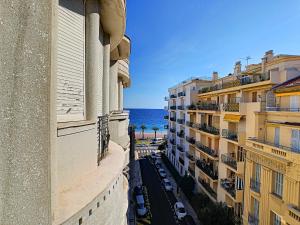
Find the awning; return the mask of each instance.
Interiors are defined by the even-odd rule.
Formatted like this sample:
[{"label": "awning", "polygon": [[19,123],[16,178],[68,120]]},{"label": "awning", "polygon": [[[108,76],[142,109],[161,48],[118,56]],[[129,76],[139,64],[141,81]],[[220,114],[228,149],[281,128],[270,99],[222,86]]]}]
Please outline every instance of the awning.
[{"label": "awning", "polygon": [[225,114],[224,119],[224,121],[233,122],[239,122],[242,116],[240,115],[229,114]]}]

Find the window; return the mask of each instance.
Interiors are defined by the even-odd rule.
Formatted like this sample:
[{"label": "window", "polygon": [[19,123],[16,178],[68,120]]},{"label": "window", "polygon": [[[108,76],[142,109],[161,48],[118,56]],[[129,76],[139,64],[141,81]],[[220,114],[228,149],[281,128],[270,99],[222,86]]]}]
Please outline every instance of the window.
[{"label": "window", "polygon": [[296,152],[300,152],[300,130],[294,129],[292,129],[291,142],[291,146],[292,150]]},{"label": "window", "polygon": [[255,164],[254,167],[254,179],[256,182],[260,182],[261,170],[261,165],[259,164]]},{"label": "window", "polygon": [[274,172],[273,178],[274,176],[273,189],[274,194],[275,194],[280,197],[282,197],[283,191],[283,174],[276,172]]},{"label": "window", "polygon": [[275,128],[274,140],[274,144],[277,146],[279,146],[280,142],[280,128],[278,127]]},{"label": "window", "polygon": [[243,190],[244,188],[244,183],[243,179],[237,176],[236,181],[236,189],[239,190]]},{"label": "window", "polygon": [[252,92],[252,102],[257,102],[257,92]]},{"label": "window", "polygon": [[293,111],[299,111],[299,109],[300,101],[299,96],[290,96],[290,110]]},{"label": "window", "polygon": [[275,225],[281,225],[281,217],[277,214],[271,211],[271,219],[272,223],[270,224]]}]

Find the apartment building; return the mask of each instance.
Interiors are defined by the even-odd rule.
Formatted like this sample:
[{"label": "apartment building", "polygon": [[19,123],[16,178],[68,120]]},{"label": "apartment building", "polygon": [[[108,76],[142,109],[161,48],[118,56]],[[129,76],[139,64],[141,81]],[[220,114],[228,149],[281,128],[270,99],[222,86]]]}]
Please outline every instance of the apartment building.
[{"label": "apartment building", "polygon": [[0,156],[0,225],[28,224],[33,225],[120,224],[127,224],[128,193],[127,166],[129,159],[128,112],[123,110],[123,89],[129,87],[130,83],[129,67],[130,39],[124,35],[126,22],[126,1],[122,0],[60,0],[54,1],[44,0],[14,1],[0,3],[2,17],[1,25],[6,32],[1,33],[1,53],[0,112],[0,141],[1,145]]},{"label": "apartment building", "polygon": [[[225,202],[228,207],[232,208],[237,216],[241,218],[249,213],[248,207],[252,206],[247,199],[250,195],[246,188],[250,187],[250,178],[248,172],[250,167],[247,162],[249,157],[248,146],[249,138],[257,137],[257,133],[264,135],[265,131],[257,125],[263,125],[265,118],[258,120],[260,113],[264,115],[266,109],[270,109],[270,103],[275,104],[275,98],[270,90],[275,86],[300,75],[300,57],[289,55],[278,55],[274,56],[273,51],[267,51],[263,57],[261,63],[248,65],[244,71],[240,62],[235,64],[233,73],[218,79],[218,74],[214,72],[209,86],[202,87],[198,90],[198,94],[191,106],[185,109],[185,113],[189,116],[186,122],[186,127],[189,131],[185,142],[189,144],[185,161],[189,161],[189,168],[183,173],[189,173],[195,177],[197,190],[203,192],[214,202]],[[295,97],[291,101],[294,106],[298,104]],[[248,216],[243,219],[244,224],[248,224]],[[282,99],[283,104],[288,104],[285,99]],[[287,116],[283,116],[281,120],[287,120]],[[294,196],[298,198],[299,190]],[[295,130],[293,136],[298,137]],[[269,193],[264,193],[263,196],[269,195]],[[272,119],[278,121],[277,117]],[[169,89],[169,94],[173,94]],[[278,136],[280,131],[276,131]],[[258,219],[258,214],[254,217]],[[174,163],[176,166],[176,157]]]}]

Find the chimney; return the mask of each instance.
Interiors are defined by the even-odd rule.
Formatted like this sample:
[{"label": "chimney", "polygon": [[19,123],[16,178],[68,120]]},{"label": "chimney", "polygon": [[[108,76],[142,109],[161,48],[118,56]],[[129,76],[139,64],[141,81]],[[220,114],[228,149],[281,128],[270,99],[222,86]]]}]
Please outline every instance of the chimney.
[{"label": "chimney", "polygon": [[214,81],[218,79],[218,72],[213,72],[212,77],[213,82]]},{"label": "chimney", "polygon": [[234,71],[234,75],[236,76],[240,74],[241,73],[241,69],[242,65],[241,66],[241,61],[237,61],[235,64]]}]

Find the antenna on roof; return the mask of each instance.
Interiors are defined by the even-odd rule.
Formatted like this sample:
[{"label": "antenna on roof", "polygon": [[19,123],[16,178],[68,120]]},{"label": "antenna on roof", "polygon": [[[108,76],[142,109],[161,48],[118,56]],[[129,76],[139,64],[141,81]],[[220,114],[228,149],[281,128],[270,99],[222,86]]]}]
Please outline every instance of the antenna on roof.
[{"label": "antenna on roof", "polygon": [[242,58],[239,59],[246,60],[246,64],[248,67],[248,61],[253,58],[249,57],[251,56],[246,56],[248,57]]}]

